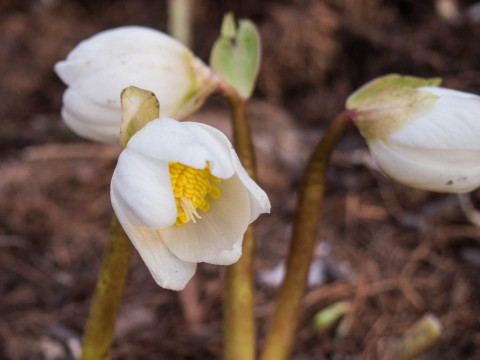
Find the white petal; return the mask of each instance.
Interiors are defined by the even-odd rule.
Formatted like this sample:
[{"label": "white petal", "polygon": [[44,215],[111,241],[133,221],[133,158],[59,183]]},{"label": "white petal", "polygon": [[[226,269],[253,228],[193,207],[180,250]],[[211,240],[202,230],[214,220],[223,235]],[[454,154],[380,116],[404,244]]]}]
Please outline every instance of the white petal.
[{"label": "white petal", "polygon": [[433,149],[426,149],[406,146],[393,143],[386,143],[377,139],[376,141],[369,143],[369,147],[381,169],[389,176],[401,183],[417,188],[431,191],[460,193],[471,191],[480,186],[480,165],[478,159],[480,159],[480,151],[472,151]]},{"label": "white petal", "polygon": [[[58,62],[55,66],[55,70],[59,77],[68,85],[81,79],[86,76],[90,75],[92,71],[97,71],[107,69],[112,63],[120,63],[130,58],[147,59],[151,62],[168,62],[177,59],[185,54],[191,54],[190,50],[169,36],[159,31],[145,27],[133,26],[126,26],[107,30],[99,33],[79,43],[68,55],[65,61]],[[155,59],[158,54],[164,55],[161,58]]]},{"label": "white petal", "polygon": [[216,265],[230,265],[238,261],[242,254],[242,250],[243,236],[242,239],[241,239],[235,243],[232,250],[224,250],[217,256],[208,260],[208,263]]},{"label": "white petal", "polygon": [[[160,118],[149,123],[139,131],[135,135],[128,143],[128,148],[145,155],[159,160],[171,162],[178,162],[192,167],[201,169],[205,168],[207,161],[210,162],[211,171],[214,175],[224,179],[229,178],[234,175],[234,170],[229,153],[224,150],[223,145],[216,140],[211,134],[219,131],[209,126],[210,131],[206,131],[197,127],[195,123],[185,122],[179,122],[175,120],[167,118]],[[162,143],[162,147],[157,145]]]},{"label": "white petal", "polygon": [[91,101],[74,89],[68,88],[65,92],[63,98],[64,105],[62,109],[62,117],[67,125],[77,134],[88,139],[103,142],[114,143],[119,141],[120,131],[120,113],[116,108],[107,106],[106,105]]},{"label": "white petal", "polygon": [[179,259],[168,250],[158,233],[146,228],[137,228],[133,226],[124,210],[125,206],[113,191],[111,197],[113,207],[122,226],[145,263],[156,282],[162,287],[174,290],[182,290],[195,273],[196,267],[196,263],[186,262]]},{"label": "white petal", "polygon": [[[210,133],[210,136],[216,140],[218,144],[219,150],[229,154],[231,163],[236,173],[241,181],[247,189],[250,201],[250,218],[249,223],[253,222],[261,213],[270,213],[271,206],[267,195],[264,190],[259,187],[250,177],[242,165],[235,151],[233,146],[225,135],[216,129],[204,124],[198,123],[190,123],[194,126],[205,131]],[[212,171],[213,175],[219,176]]]},{"label": "white petal", "polygon": [[[101,140],[105,142],[118,142],[121,121],[120,96],[122,90],[131,85],[153,91],[159,100],[161,113],[167,115],[173,115],[190,85],[190,80],[185,73],[180,74],[162,71],[157,63],[152,65],[152,61],[160,56],[158,55],[145,64],[141,63],[135,65],[135,59],[129,58],[119,65],[112,64],[107,68],[97,72],[91,71],[83,78],[78,80],[67,89],[64,96],[64,110],[71,115],[70,119],[75,119],[80,124],[75,128],[81,131],[81,124],[97,124],[95,128],[100,131],[102,126],[106,127],[109,131],[104,131],[94,138],[88,137],[93,140]],[[176,84],[173,88],[165,87],[164,84]],[[79,135],[85,136],[81,132]]]},{"label": "white petal", "polygon": [[421,88],[421,90],[427,90],[433,93],[439,97],[431,109],[415,118],[400,129],[390,136],[390,140],[399,144],[418,147],[436,149],[465,150],[480,150],[480,111],[480,97],[470,94],[448,89],[436,88]]},{"label": "white petal", "polygon": [[165,227],[171,226],[175,223],[177,215],[177,209],[172,191],[168,163],[163,162],[140,155],[127,148],[121,154],[112,178],[111,191],[127,205],[129,210],[135,214],[133,215],[128,214],[134,226],[146,226],[154,230]]},{"label": "white petal", "polygon": [[[192,81],[187,61],[180,57],[175,60],[175,67],[157,59],[162,59],[162,54],[153,54],[148,58],[143,54],[132,54],[121,60],[112,60],[105,68],[96,70],[92,69],[81,78],[70,85],[92,101],[120,109],[120,94],[123,89],[131,85],[153,91],[161,103],[162,114],[172,115],[179,103],[189,90]],[[88,69],[88,64],[78,64],[78,66]]]},{"label": "white petal", "polygon": [[221,192],[221,196],[217,199],[210,202],[211,208],[206,212],[199,212],[202,218],[193,223],[192,221],[183,226],[175,226],[159,230],[159,232],[170,250],[178,257],[184,261],[195,262],[209,262],[220,257],[222,252],[233,250],[234,245],[242,239],[248,225],[250,216],[249,209],[249,200],[247,191],[237,176],[233,176],[232,178],[222,181],[217,185]]},{"label": "white petal", "polygon": [[246,171],[241,164],[235,152],[232,156],[234,164],[237,174],[244,185],[247,188],[250,201],[250,216],[249,223],[251,223],[258,218],[258,216],[264,213],[270,213],[271,205],[268,197],[265,191],[262,189],[251,179]]}]

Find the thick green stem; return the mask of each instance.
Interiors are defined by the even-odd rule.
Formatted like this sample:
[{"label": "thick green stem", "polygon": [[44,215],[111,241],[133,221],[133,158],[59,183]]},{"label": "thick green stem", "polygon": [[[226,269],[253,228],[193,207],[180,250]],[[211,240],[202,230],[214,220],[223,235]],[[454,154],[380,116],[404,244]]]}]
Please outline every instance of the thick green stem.
[{"label": "thick green stem", "polygon": [[303,177],[300,190],[297,210],[290,247],[285,278],[280,288],[272,320],[269,326],[261,360],[282,360],[287,358],[291,350],[294,334],[298,324],[302,299],[306,288],[309,270],[319,226],[318,224],[324,192],[326,179],[326,174],[331,154],[337,142],[347,129],[350,122],[349,114],[345,112],[338,116],[323,135],[319,143],[311,156]]},{"label": "thick green stem", "polygon": [[109,238],[108,238],[94,295],[92,301],[83,339],[82,360],[101,360],[106,359],[112,342],[116,318],[123,293],[129,266],[129,261],[132,250],[132,246],[130,241],[121,226],[115,214],[112,219]]},{"label": "thick green stem", "polygon": [[224,297],[224,324],[225,360],[251,360],[255,359],[255,327],[253,309],[254,298],[253,295],[253,268],[254,234],[253,227],[249,226],[244,236],[242,248],[242,256],[238,262],[232,265],[227,268],[227,276]]},{"label": "thick green stem", "polygon": [[[254,230],[251,224],[244,235],[242,250],[242,255],[239,261],[227,268],[227,274],[224,298],[225,360],[253,360],[255,356],[255,329],[253,309],[254,305],[253,288],[253,266],[254,238]],[[251,177],[255,179],[255,159],[246,110],[246,101],[229,92],[226,96],[231,107],[233,124],[234,144],[241,162]]]},{"label": "thick green stem", "polygon": [[237,96],[231,95],[228,100],[232,111],[233,135],[235,148],[241,162],[244,167],[252,179],[256,180],[256,162],[254,150],[248,119],[246,107],[247,101]]}]

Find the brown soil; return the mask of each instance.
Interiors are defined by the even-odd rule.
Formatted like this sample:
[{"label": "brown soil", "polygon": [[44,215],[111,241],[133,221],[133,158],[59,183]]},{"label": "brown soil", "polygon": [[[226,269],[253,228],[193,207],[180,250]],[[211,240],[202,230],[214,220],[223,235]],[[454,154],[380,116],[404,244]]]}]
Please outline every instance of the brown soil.
[{"label": "brown soil", "polygon": [[[165,30],[166,10],[165,1],[109,1],[3,0],[0,8],[0,181],[0,359],[72,359],[77,352],[112,212],[108,194],[109,182],[119,150],[114,146],[99,145],[79,139],[64,126],[59,115],[64,86],[51,69],[56,61],[62,59],[77,42],[101,30],[125,24],[141,24]],[[208,0],[196,11],[195,51],[206,60],[224,11],[231,10],[258,23],[264,43],[264,57],[258,85],[250,110],[258,153],[260,181],[272,199],[273,214],[259,218],[256,269],[256,315],[261,343],[274,303],[276,288],[264,282],[265,271],[274,268],[286,255],[296,196],[295,190],[309,152],[332,116],[341,110],[349,92],[373,77],[390,72],[443,77],[446,86],[480,94],[479,48],[480,28],[470,1],[453,1],[460,13],[443,12],[434,6],[441,1],[315,0],[220,2]],[[462,212],[457,196],[430,193],[409,189],[386,180],[376,169],[360,136],[352,129],[334,154],[320,226],[317,275],[323,276],[323,284],[309,287],[292,359],[383,359],[388,348],[416,321],[428,312],[439,318],[444,330],[439,342],[423,355],[422,359],[480,359],[480,229],[469,221],[476,213]],[[199,312],[185,312],[181,300],[191,309],[195,298],[158,288],[135,253],[118,322],[112,359],[216,359],[222,357],[221,303],[224,268],[201,265],[196,277],[200,299]],[[343,299],[353,304],[353,311],[341,325],[322,333],[316,330],[311,319],[321,309]],[[227,107],[215,98],[195,117],[229,132]],[[479,203],[478,194],[472,194],[473,202]]]}]

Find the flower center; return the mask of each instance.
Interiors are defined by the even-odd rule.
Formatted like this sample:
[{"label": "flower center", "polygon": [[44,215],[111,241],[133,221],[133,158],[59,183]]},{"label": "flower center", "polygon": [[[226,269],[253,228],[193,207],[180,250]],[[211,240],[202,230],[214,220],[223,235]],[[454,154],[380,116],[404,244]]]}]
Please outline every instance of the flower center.
[{"label": "flower center", "polygon": [[212,181],[217,183],[221,180],[210,173],[210,166],[208,162],[204,169],[196,169],[177,162],[170,162],[169,169],[172,187],[177,208],[178,214],[176,221],[176,226],[183,226],[191,220],[195,223],[197,218],[201,218],[196,209],[204,212],[208,211],[210,204],[206,197],[210,195],[211,198],[216,199],[220,198],[220,190],[212,184]]}]

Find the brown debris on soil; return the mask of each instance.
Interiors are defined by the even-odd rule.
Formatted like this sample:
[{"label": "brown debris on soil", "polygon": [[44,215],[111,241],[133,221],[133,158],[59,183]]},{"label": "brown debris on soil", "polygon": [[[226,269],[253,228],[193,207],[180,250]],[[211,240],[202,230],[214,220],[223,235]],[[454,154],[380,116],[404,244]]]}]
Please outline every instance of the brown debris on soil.
[{"label": "brown debris on soil", "polygon": [[[1,1],[0,6],[0,118],[0,359],[72,359],[78,356],[81,336],[112,212],[108,193],[110,177],[119,151],[118,147],[89,143],[75,136],[62,123],[59,115],[64,87],[51,70],[55,62],[63,58],[77,42],[103,29],[133,23],[165,30],[166,1],[92,1]],[[272,214],[258,220],[256,304],[260,344],[273,308],[276,289],[260,275],[275,268],[285,259],[295,207],[296,187],[310,150],[333,115],[341,110],[348,93],[375,76],[391,72],[443,77],[447,86],[480,94],[479,10],[474,1],[290,0],[267,0],[259,2],[207,1],[196,12],[195,50],[205,59],[217,33],[223,12],[230,9],[257,22],[264,42],[264,57],[257,90],[249,109],[258,153],[260,181],[272,200]],[[358,134],[352,128],[334,154],[320,226],[313,278],[316,282],[307,293],[292,359],[383,359],[389,348],[421,317],[429,312],[439,318],[444,330],[439,342],[423,355],[422,359],[480,359],[480,228],[468,221],[474,214],[471,209],[464,214],[456,195],[434,194],[411,189],[390,182],[379,173]],[[183,296],[157,287],[139,257],[135,254],[118,321],[112,359],[218,359],[222,357],[222,287],[224,268],[203,264],[198,270],[199,305],[187,294]],[[316,312],[338,301],[348,301],[353,309],[340,323],[323,333],[315,330],[312,319]],[[214,98],[192,119],[207,122],[229,133],[228,114],[224,103]],[[469,198],[474,206],[480,207],[480,196],[475,192]],[[183,311],[181,303],[196,305],[189,311]]]}]

